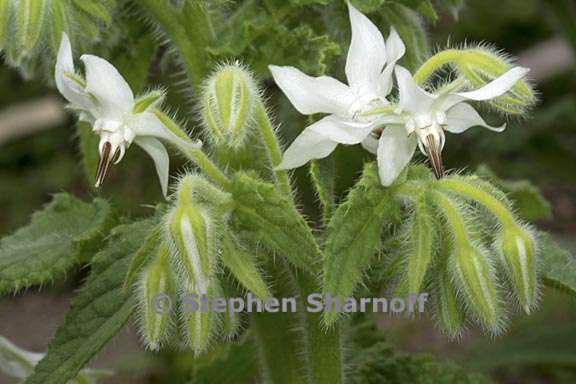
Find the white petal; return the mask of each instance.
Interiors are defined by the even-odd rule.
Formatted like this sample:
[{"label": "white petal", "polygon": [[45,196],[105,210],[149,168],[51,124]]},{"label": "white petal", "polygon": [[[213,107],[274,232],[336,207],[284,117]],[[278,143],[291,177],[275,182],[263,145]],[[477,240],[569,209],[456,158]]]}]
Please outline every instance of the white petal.
[{"label": "white petal", "polygon": [[393,79],[392,74],[397,61],[404,55],[406,49],[404,44],[400,37],[394,28],[391,28],[389,37],[386,41],[387,61],[386,67],[380,76],[378,82],[380,87],[379,94],[382,96],[387,96],[391,92],[393,84]]},{"label": "white petal", "polygon": [[436,96],[430,94],[419,87],[415,82],[409,71],[401,66],[395,66],[395,72],[399,89],[399,107],[402,111],[406,111],[415,114],[422,113],[428,111]]},{"label": "white petal", "polygon": [[337,143],[351,145],[360,143],[369,135],[373,128],[373,124],[368,122],[364,123],[349,120],[345,120],[332,116],[328,116],[324,118],[306,128],[324,136]]},{"label": "white petal", "polygon": [[62,36],[55,66],[55,83],[60,93],[72,104],[74,108],[88,109],[91,107],[91,103],[84,90],[76,82],[65,74],[75,74],[71,44],[67,34],[63,33]]},{"label": "white petal", "polygon": [[328,116],[304,129],[304,131],[299,135],[285,152],[281,164],[276,167],[276,169],[290,169],[299,167],[311,160],[323,158],[329,155],[336,147],[338,143],[347,144],[357,144],[363,141],[370,133],[372,129],[372,125],[365,123],[358,123],[339,119],[332,116]]},{"label": "white petal", "polygon": [[452,133],[461,133],[474,126],[481,126],[496,132],[502,132],[506,126],[505,124],[500,127],[494,127],[487,124],[473,107],[465,103],[460,103],[448,110],[446,115],[448,123],[444,129]]},{"label": "white petal", "polygon": [[151,112],[144,112],[139,114],[133,115],[133,119],[130,124],[130,128],[133,130],[137,137],[140,136],[144,136],[153,137],[167,141],[176,146],[185,149],[197,148],[201,147],[201,143],[186,140],[177,135],[169,129]]},{"label": "white petal", "polygon": [[345,70],[349,85],[353,88],[375,87],[379,76],[386,62],[386,48],[383,36],[376,26],[364,15],[348,3],[352,34],[351,43],[349,48]]},{"label": "white petal", "polygon": [[306,115],[317,113],[326,113],[342,115],[346,115],[350,106],[353,102],[355,98],[348,86],[333,78],[325,76],[317,77],[312,77],[305,74],[296,68],[287,66],[283,67],[271,65],[269,67],[275,81],[280,88],[299,112]]},{"label": "white petal", "polygon": [[377,157],[379,170],[379,174],[382,185],[386,186],[390,186],[410,161],[414,153],[417,146],[417,140],[414,136],[409,137],[404,127],[400,125],[392,125],[385,128],[379,140],[377,152]]},{"label": "white petal", "polygon": [[151,137],[137,137],[134,142],[150,155],[149,156],[153,159],[160,183],[163,195],[166,197],[168,192],[169,170],[169,156],[165,147],[159,140]]},{"label": "white petal", "polygon": [[91,55],[82,55],[81,60],[85,63],[87,84],[86,91],[94,95],[100,103],[103,117],[120,119],[124,114],[130,111],[134,102],[134,97],[129,85],[113,65],[107,61],[99,57]]},{"label": "white petal", "polygon": [[378,146],[379,140],[375,137],[372,135],[368,135],[361,143],[362,147],[369,152],[376,155]]},{"label": "white petal", "polygon": [[387,63],[392,64],[396,63],[396,62],[405,55],[406,48],[403,42],[394,27],[390,28],[390,33],[386,41]]},{"label": "white petal", "polygon": [[480,101],[493,99],[504,94],[508,91],[520,80],[525,77],[529,70],[528,68],[520,67],[514,67],[501,76],[482,87],[476,90],[468,92],[460,92],[447,97],[446,99],[442,104],[442,109],[446,110],[458,103],[465,100],[469,100]]}]

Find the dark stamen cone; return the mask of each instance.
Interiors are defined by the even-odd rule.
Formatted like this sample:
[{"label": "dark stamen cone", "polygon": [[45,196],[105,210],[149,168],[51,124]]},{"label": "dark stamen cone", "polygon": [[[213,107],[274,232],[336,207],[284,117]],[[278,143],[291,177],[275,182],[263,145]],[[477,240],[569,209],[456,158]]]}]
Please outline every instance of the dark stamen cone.
[{"label": "dark stamen cone", "polygon": [[441,150],[438,143],[436,143],[433,135],[427,135],[426,138],[426,150],[428,157],[433,169],[435,175],[437,179],[441,179],[444,175],[444,169],[441,154]]},{"label": "dark stamen cone", "polygon": [[95,187],[100,187],[101,186],[109,171],[112,161],[115,156],[111,155],[111,151],[112,147],[110,143],[106,142],[103,147],[103,150],[101,154],[97,169],[96,180]]}]

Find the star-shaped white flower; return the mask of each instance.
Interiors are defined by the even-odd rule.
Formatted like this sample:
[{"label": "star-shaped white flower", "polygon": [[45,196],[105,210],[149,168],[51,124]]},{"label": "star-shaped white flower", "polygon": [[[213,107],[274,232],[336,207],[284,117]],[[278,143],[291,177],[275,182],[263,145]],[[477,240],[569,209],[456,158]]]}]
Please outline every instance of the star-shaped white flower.
[{"label": "star-shaped white flower", "polygon": [[161,98],[144,106],[143,111],[135,110],[136,101],[130,87],[114,66],[100,57],[85,54],[81,58],[85,66],[86,80],[75,72],[71,44],[67,35],[63,34],[57,58],[55,70],[55,79],[58,90],[70,102],[69,107],[79,114],[79,119],[91,124],[94,132],[100,136],[99,152],[100,156],[96,179],[96,188],[102,184],[112,163],[116,164],[121,161],[127,148],[134,142],[151,156],[154,161],[164,195],[167,193],[169,174],[169,156],[163,144],[158,138],[183,148],[198,148],[200,144],[182,139],[163,124],[153,112]]},{"label": "star-shaped white flower", "polygon": [[486,85],[476,90],[465,92],[458,92],[466,82],[460,80],[439,90],[436,94],[428,93],[417,85],[409,71],[400,66],[396,66],[395,70],[399,91],[398,118],[397,122],[387,124],[378,140],[374,138],[369,138],[370,142],[366,142],[365,148],[377,154],[381,183],[386,186],[391,185],[411,159],[417,146],[429,158],[438,179],[443,175],[443,168],[441,154],[445,141],[445,131],[458,134],[474,126],[481,126],[499,133],[505,129],[505,124],[499,127],[490,127],[467,101],[486,101],[503,95],[528,73],[529,68],[515,67]]},{"label": "star-shaped white flower", "polygon": [[273,66],[269,67],[276,82],[299,112],[306,115],[321,113],[330,115],[309,126],[300,134],[285,152],[281,163],[276,169],[290,169],[299,167],[311,160],[326,157],[336,148],[337,144],[357,144],[362,142],[369,136],[375,125],[385,123],[385,118],[369,112],[388,107],[390,102],[386,99],[393,86],[393,70],[395,63],[405,54],[405,46],[393,28],[386,42],[377,27],[364,15],[348,3],[352,33],[352,37],[346,64],[345,71],[349,86],[328,76],[312,77],[307,75],[295,68]]}]

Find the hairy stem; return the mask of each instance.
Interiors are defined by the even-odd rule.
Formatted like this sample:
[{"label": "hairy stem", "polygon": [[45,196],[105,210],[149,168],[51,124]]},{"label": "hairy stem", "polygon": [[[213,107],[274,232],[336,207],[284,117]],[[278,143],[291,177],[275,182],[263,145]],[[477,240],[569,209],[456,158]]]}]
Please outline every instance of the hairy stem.
[{"label": "hairy stem", "polygon": [[417,71],[414,76],[414,79],[418,85],[423,84],[432,74],[443,66],[449,64],[458,60],[460,52],[454,49],[448,49],[440,52],[429,58]]},{"label": "hairy stem", "polygon": [[515,226],[515,221],[511,212],[499,201],[495,197],[476,187],[470,185],[463,181],[452,179],[444,179],[439,181],[439,185],[444,189],[464,196],[478,202],[484,206],[505,226]]},{"label": "hairy stem", "polygon": [[467,248],[470,244],[470,240],[463,217],[462,217],[457,208],[452,201],[441,192],[434,191],[432,195],[434,202],[440,209],[452,234],[453,234],[457,247]]},{"label": "hairy stem", "polygon": [[[256,106],[255,117],[261,133],[268,155],[273,167],[275,167],[280,164],[282,157],[282,152],[274,129],[263,102],[259,101]],[[275,170],[276,181],[280,189],[280,191],[288,195],[291,195],[291,190],[289,178],[286,171],[282,170]]]}]

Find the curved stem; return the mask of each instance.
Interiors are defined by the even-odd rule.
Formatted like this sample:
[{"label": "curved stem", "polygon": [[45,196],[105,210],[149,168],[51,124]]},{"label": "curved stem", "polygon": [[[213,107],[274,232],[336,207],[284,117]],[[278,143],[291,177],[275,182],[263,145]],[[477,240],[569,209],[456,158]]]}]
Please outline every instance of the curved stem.
[{"label": "curved stem", "polygon": [[429,58],[417,71],[414,76],[414,79],[418,85],[423,84],[432,74],[443,66],[449,64],[458,60],[460,53],[458,50],[453,49],[449,49],[440,52]]},{"label": "curved stem", "polygon": [[444,179],[439,182],[440,187],[446,190],[460,194],[478,202],[483,205],[498,218],[499,221],[505,226],[516,226],[515,221],[511,212],[499,201],[496,198],[482,190],[460,180],[454,179]]},{"label": "curved stem", "polygon": [[465,222],[457,208],[453,202],[441,192],[435,191],[432,194],[434,203],[440,208],[453,235],[458,247],[466,248],[470,246],[470,241]]},{"label": "curved stem", "polygon": [[[268,155],[273,167],[279,165],[282,159],[282,152],[278,140],[264,104],[260,99],[256,106],[255,117],[261,133]],[[275,170],[276,181],[281,191],[287,195],[291,195],[291,190],[289,178],[287,172],[283,170]]]},{"label": "curved stem", "polygon": [[194,148],[195,149],[190,149],[184,152],[187,157],[191,160],[209,177],[220,186],[223,190],[228,191],[231,189],[231,182],[225,174],[218,167],[215,163],[211,161],[207,155],[200,149]]}]

